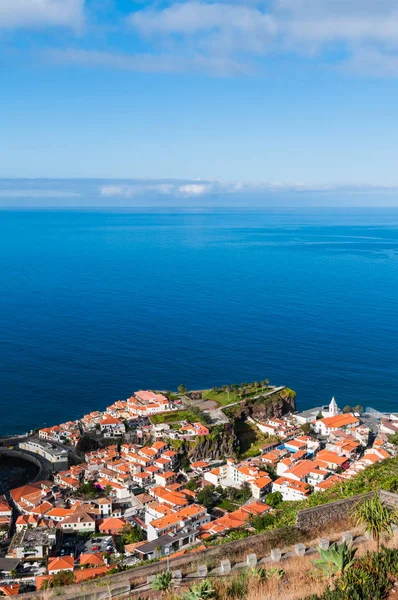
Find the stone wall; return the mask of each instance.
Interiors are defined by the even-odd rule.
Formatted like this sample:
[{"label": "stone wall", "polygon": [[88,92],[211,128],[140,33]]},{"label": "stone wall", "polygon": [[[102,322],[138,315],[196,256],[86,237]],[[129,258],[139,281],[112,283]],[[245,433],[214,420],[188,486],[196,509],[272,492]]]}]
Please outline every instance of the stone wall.
[{"label": "stone wall", "polygon": [[[343,521],[349,519],[355,504],[373,496],[374,492],[355,496],[338,501],[302,510],[297,513],[296,520],[296,525],[299,529],[304,531],[325,526],[333,522]],[[379,493],[380,498],[387,503],[393,506],[398,506],[398,494],[387,492],[382,489]]]}]

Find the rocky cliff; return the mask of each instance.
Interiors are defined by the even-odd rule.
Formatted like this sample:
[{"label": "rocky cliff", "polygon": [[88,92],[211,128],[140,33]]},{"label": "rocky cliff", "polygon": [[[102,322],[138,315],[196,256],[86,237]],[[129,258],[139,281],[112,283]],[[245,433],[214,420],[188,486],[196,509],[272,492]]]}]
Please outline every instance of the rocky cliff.
[{"label": "rocky cliff", "polygon": [[210,435],[202,438],[195,442],[188,442],[185,448],[188,458],[192,462],[206,458],[211,459],[218,459],[233,456],[238,448],[238,441],[232,425],[228,424],[221,426],[215,427]]},{"label": "rocky cliff", "polygon": [[289,388],[285,388],[281,391],[266,397],[260,397],[254,400],[252,399],[248,399],[239,406],[234,407],[228,414],[231,418],[244,419],[250,416],[258,420],[263,420],[274,417],[274,418],[278,418],[290,412],[294,412],[296,409],[296,401],[295,403],[296,393]]}]

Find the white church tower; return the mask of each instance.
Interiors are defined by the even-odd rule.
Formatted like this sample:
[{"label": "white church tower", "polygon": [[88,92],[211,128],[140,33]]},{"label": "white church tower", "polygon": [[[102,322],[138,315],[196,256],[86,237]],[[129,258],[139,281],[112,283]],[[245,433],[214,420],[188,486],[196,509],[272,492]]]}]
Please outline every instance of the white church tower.
[{"label": "white church tower", "polygon": [[340,412],[337,404],[334,397],[332,397],[332,399],[329,405],[329,409],[328,412],[329,416],[335,416],[339,414]]}]

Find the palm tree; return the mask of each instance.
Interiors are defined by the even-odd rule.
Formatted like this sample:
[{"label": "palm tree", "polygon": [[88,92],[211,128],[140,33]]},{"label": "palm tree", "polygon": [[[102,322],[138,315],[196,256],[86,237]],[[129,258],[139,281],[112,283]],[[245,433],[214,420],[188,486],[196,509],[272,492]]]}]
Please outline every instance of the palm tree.
[{"label": "palm tree", "polygon": [[182,384],[178,386],[178,391],[180,395],[185,395],[187,391],[186,385]]},{"label": "palm tree", "polygon": [[380,545],[380,539],[383,533],[389,535],[393,535],[393,526],[398,524],[398,512],[393,508],[381,502],[379,497],[376,493],[372,498],[365,500],[354,508],[354,515],[356,519],[356,524],[359,525],[365,526],[365,532],[369,533],[376,542],[376,549],[379,553]]},{"label": "palm tree", "polygon": [[194,585],[190,587],[188,591],[187,591],[182,595],[181,600],[210,600],[216,598],[216,592],[212,586],[211,581],[204,579],[206,580],[201,581],[198,585]]},{"label": "palm tree", "polygon": [[231,388],[229,386],[225,386],[225,390],[227,394],[228,398],[228,403],[230,400],[230,396]]},{"label": "palm tree", "polygon": [[155,579],[152,583],[152,588],[156,591],[160,591],[163,597],[166,593],[170,591],[172,586],[172,575],[171,571],[165,571],[156,575]]},{"label": "palm tree", "polygon": [[270,380],[268,379],[266,379],[265,382],[266,389],[268,390],[268,387],[270,383]]}]

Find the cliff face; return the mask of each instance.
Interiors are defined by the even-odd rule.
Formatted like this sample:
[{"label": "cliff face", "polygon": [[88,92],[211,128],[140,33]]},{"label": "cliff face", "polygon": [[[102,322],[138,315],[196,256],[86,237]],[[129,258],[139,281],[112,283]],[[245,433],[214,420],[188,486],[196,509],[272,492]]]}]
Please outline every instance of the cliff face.
[{"label": "cliff face", "polygon": [[238,445],[238,440],[231,424],[227,424],[213,430],[212,435],[201,438],[196,442],[189,443],[186,449],[189,460],[192,462],[206,458],[213,459],[218,459],[233,456],[237,449]]},{"label": "cliff face", "polygon": [[279,392],[267,397],[261,397],[255,400],[251,400],[249,399],[236,409],[234,416],[236,418],[244,419],[251,416],[257,420],[264,420],[268,418],[278,418],[290,412],[294,412],[296,409],[296,404],[295,400],[296,396],[295,391],[285,388]]}]

